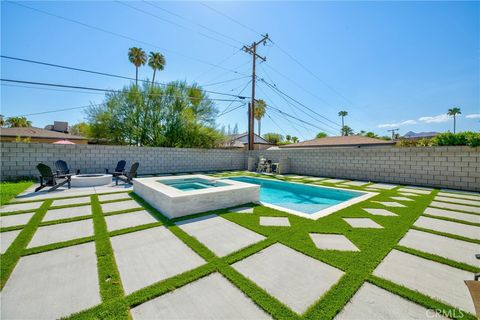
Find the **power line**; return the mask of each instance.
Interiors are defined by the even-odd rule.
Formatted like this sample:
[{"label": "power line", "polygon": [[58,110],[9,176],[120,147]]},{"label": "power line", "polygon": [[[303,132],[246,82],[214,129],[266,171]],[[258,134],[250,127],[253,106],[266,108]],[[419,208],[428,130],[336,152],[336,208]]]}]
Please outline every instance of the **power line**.
[{"label": "power line", "polygon": [[94,92],[80,91],[64,89],[58,89],[50,88],[38,87],[22,85],[17,85],[11,84],[1,83],[0,86],[13,87],[24,88],[41,90],[50,91],[65,92],[80,93],[89,94],[104,95],[104,93],[100,92]]},{"label": "power line", "polygon": [[[106,103],[101,103],[99,104],[93,104],[82,106],[76,107],[72,107],[59,109],[47,111],[32,113],[28,114],[24,114],[15,116],[11,116],[14,117],[24,117],[37,115],[44,114],[60,112],[64,111],[68,111],[78,109],[84,109],[90,107],[101,106],[105,104]],[[12,117],[7,117],[7,118],[11,118]]]},{"label": "power line", "polygon": [[218,42],[237,49],[241,49],[240,48],[236,46],[226,42],[226,41],[212,37],[204,33],[187,27],[173,21],[164,18],[152,13],[136,7],[121,1],[117,1],[114,1],[122,5],[137,11],[155,18],[158,20],[162,21],[186,30],[192,32],[197,33],[205,37]]},{"label": "power line", "polygon": [[204,29],[223,37],[237,43],[242,44],[242,42],[226,34],[217,31],[213,29],[196,22],[190,19],[188,19],[181,15],[177,14],[173,12],[148,1],[142,0],[143,2],[147,4],[170,14],[176,17],[184,20],[194,24]]},{"label": "power line", "polygon": [[317,129],[325,131],[323,128],[319,127],[316,125],[299,118],[293,116],[281,110],[270,105],[268,105],[266,106],[273,110],[279,113],[288,117],[304,123],[308,125]]},{"label": "power line", "polygon": [[[243,92],[247,87],[251,81],[250,79],[250,81],[246,83],[242,90],[237,94],[239,95],[243,93]],[[231,101],[229,105],[225,108],[223,112],[226,112],[230,107],[233,103],[235,101]]]},{"label": "power line", "polygon": [[231,21],[239,25],[248,30],[249,30],[258,35],[263,36],[263,35],[252,28],[235,19],[220,11],[204,3],[200,2],[201,5],[213,11]]},{"label": "power line", "polygon": [[226,111],[225,111],[219,114],[217,117],[220,117],[224,115],[234,111],[246,105],[247,104],[243,103],[242,104],[236,107],[231,109],[232,110]]},{"label": "power line", "polygon": [[[105,76],[123,79],[130,80],[136,80],[135,78],[103,72],[74,67],[67,66],[49,63],[44,62],[35,60],[31,60],[22,58],[8,56],[0,55],[1,59],[2,58],[19,61],[47,66],[76,71],[81,72],[90,73]],[[223,93],[216,91],[206,90],[202,90],[208,93],[222,95],[234,96],[231,94]],[[161,86],[168,86],[168,84],[156,82],[154,83]],[[142,82],[147,83],[151,83],[151,81],[145,80],[139,80]]]},{"label": "power line", "polygon": [[211,86],[222,84],[235,81],[242,79],[248,78],[250,76],[244,76],[240,77],[232,79],[222,81],[218,82],[211,83],[202,85],[202,87]]},{"label": "power line", "polygon": [[284,129],[276,123],[273,119],[268,113],[269,112],[265,112],[265,113],[270,120],[277,126],[280,130],[281,131],[286,135],[288,135]]},{"label": "power line", "polygon": [[[205,64],[215,66],[215,64],[207,61],[178,52],[174,50],[168,49],[146,41],[136,39],[129,36],[125,35],[99,27],[85,23],[80,21],[65,17],[26,5],[22,3],[10,1],[6,1],[6,2],[29,9],[40,13],[60,19],[68,22],[80,25],[84,27],[98,31],[134,42],[139,43],[158,49],[172,53],[178,55],[187,59],[193,60]],[[230,69],[218,66],[216,66],[218,68],[232,71]]]},{"label": "power line", "polygon": [[[46,83],[42,82],[38,82],[19,80],[7,79],[1,78],[0,81],[10,82],[15,83],[29,84],[46,86],[53,87],[69,88],[87,90],[97,91],[104,92],[121,93],[124,91],[120,90],[88,87],[82,86],[77,86],[61,84]],[[216,101],[237,101],[237,99],[227,99],[209,98],[209,100]],[[156,94],[151,92],[150,95],[155,96],[170,96],[166,93],[160,93]],[[245,99],[246,97],[239,96],[231,94],[223,94],[240,99]],[[203,99],[202,97],[197,99]]]}]

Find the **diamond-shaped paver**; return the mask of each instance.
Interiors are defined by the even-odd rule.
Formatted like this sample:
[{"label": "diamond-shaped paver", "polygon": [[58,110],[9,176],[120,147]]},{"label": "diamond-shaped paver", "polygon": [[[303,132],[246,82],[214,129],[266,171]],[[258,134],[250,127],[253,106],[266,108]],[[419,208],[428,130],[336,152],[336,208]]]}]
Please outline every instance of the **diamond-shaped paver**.
[{"label": "diamond-shaped paver", "polygon": [[54,200],[51,206],[53,207],[56,206],[62,206],[76,204],[85,204],[90,203],[90,197],[81,197],[77,198],[73,198],[65,199]]},{"label": "diamond-shaped paver", "polygon": [[430,205],[430,206],[435,207],[446,209],[469,212],[472,213],[480,213],[480,207],[476,207],[467,205],[456,204],[443,202],[436,201],[432,201]]},{"label": "diamond-shaped paver", "polygon": [[0,213],[12,212],[21,211],[34,211],[40,207],[43,203],[42,201],[38,201],[40,202],[22,203],[5,205],[0,207]]},{"label": "diamond-shaped paver", "polygon": [[281,244],[277,243],[250,256],[232,265],[236,270],[251,280],[294,311],[300,314],[306,311],[309,307],[332,287],[341,278],[344,273],[340,270],[303,254]]},{"label": "diamond-shaped paver", "polygon": [[117,214],[105,217],[106,222],[108,231],[113,231],[132,227],[158,222],[149,212],[145,210],[140,210],[142,211],[138,211],[127,213]]},{"label": "diamond-shaped paver", "polygon": [[472,200],[476,200],[480,201],[480,194],[476,193],[459,193],[443,192],[439,192],[438,195],[439,196],[454,198],[467,199]]},{"label": "diamond-shaped paver", "polygon": [[49,221],[71,218],[82,216],[87,216],[92,214],[92,210],[90,205],[85,205],[87,206],[82,206],[72,207],[57,209],[49,209],[43,219],[44,222]]},{"label": "diamond-shaped paver", "polygon": [[5,216],[0,216],[0,225],[2,228],[7,227],[24,225],[28,223],[31,218],[34,214],[35,213],[24,213],[20,214],[17,214]]},{"label": "diamond-shaped paver", "polygon": [[464,199],[445,197],[441,196],[437,196],[433,199],[438,201],[447,202],[461,204],[473,206],[480,206],[480,200],[474,200]]},{"label": "diamond-shaped paver", "polygon": [[393,196],[389,198],[395,200],[400,201],[413,201],[415,200],[406,197],[398,196]]},{"label": "diamond-shaped paver", "polygon": [[260,217],[260,225],[265,226],[290,226],[290,223],[288,218],[286,217]]},{"label": "diamond-shaped paver", "polygon": [[180,228],[201,242],[218,256],[224,256],[260,241],[264,240],[263,236],[241,226],[215,215],[209,215],[179,222],[176,223]]},{"label": "diamond-shaped paver", "polygon": [[361,208],[365,211],[371,214],[381,216],[396,216],[398,215],[390,211],[385,209],[367,208]]},{"label": "diamond-shaped paver", "polygon": [[480,245],[474,243],[463,241],[426,232],[411,229],[402,239],[399,243],[400,245],[447,258],[459,262],[461,262],[475,266],[479,265],[478,261],[475,257]]},{"label": "diamond-shaped paver", "polygon": [[378,189],[382,189],[389,190],[394,188],[398,186],[398,185],[382,183],[377,183],[367,186],[370,188]]},{"label": "diamond-shaped paver", "polygon": [[131,198],[129,194],[130,193],[125,192],[123,193],[119,193],[103,195],[99,195],[99,201],[103,202],[106,201],[116,200],[123,199],[129,199]]},{"label": "diamond-shaped paver", "polygon": [[190,283],[184,286],[133,308],[132,313],[133,319],[137,320],[164,319],[271,319],[268,315],[243,294],[240,290],[218,273],[214,273],[205,277]]},{"label": "diamond-shaped paver", "polygon": [[426,320],[432,318],[442,320],[447,320],[447,319],[431,310],[425,308],[390,292],[369,283],[365,282],[350,301],[346,304],[344,308],[333,320],[383,319],[396,320],[417,320],[422,319]]},{"label": "diamond-shaped paver", "polygon": [[309,235],[318,249],[327,250],[351,251],[360,251],[348,238],[343,235],[337,234],[326,234],[310,233]]},{"label": "diamond-shaped paver", "polygon": [[142,208],[140,204],[133,200],[129,200],[125,201],[121,201],[109,203],[102,203],[101,205],[103,213],[107,213],[120,211],[139,208]]},{"label": "diamond-shaped paver", "polygon": [[378,224],[374,221],[368,218],[343,218],[344,221],[354,228],[383,228],[382,226]]},{"label": "diamond-shaped paver", "polygon": [[8,248],[13,242],[21,231],[22,230],[15,230],[13,231],[5,232],[1,232],[0,235],[0,252],[1,254],[5,253]]},{"label": "diamond-shaped paver", "polygon": [[387,256],[373,272],[375,276],[389,280],[395,283],[420,292],[426,295],[439,300],[468,312],[475,313],[472,300],[464,281],[468,279],[473,279],[473,273],[459,269],[430,260],[396,250],[392,250]]},{"label": "diamond-shaped paver", "polygon": [[97,262],[95,251],[95,244],[92,242],[22,257],[16,265],[1,294],[1,313],[2,319],[59,319],[101,303],[100,290],[98,281]]},{"label": "diamond-shaped paver", "polygon": [[234,208],[229,210],[229,212],[240,213],[252,213],[254,212],[254,208],[250,207],[240,207],[238,208]]},{"label": "diamond-shaped paver", "polygon": [[465,213],[454,211],[443,209],[429,207],[425,209],[424,214],[426,214],[434,216],[444,217],[470,222],[479,223],[480,225],[480,215]]},{"label": "diamond-shaped paver", "polygon": [[414,226],[437,231],[461,236],[474,239],[480,239],[480,227],[465,224],[438,219],[427,217],[420,216],[414,224]]},{"label": "diamond-shaped paver", "polygon": [[353,186],[363,186],[369,183],[370,182],[364,181],[352,181],[348,182],[342,183],[342,186],[346,185]]},{"label": "diamond-shaped paver", "polygon": [[116,260],[125,292],[128,294],[159,281],[176,275],[197,267],[206,262],[166,228],[162,226],[117,236],[110,238]]},{"label": "diamond-shaped paver", "polygon": [[328,180],[323,180],[322,183],[330,183],[335,184],[347,181],[348,180],[342,179],[326,179]]},{"label": "diamond-shaped paver", "polygon": [[388,207],[404,207],[406,206],[397,202],[389,202],[375,201],[371,201],[373,202],[381,204]]},{"label": "diamond-shaped paver", "polygon": [[81,238],[86,237],[93,236],[94,233],[92,219],[84,220],[39,227],[35,233],[27,248],[29,248],[60,242]]},{"label": "diamond-shaped paver", "polygon": [[327,179],[328,178],[320,177],[310,177],[305,180],[310,181],[319,181]]},{"label": "diamond-shaped paver", "polygon": [[410,196],[416,197],[420,195],[418,194],[411,193],[405,192],[400,192],[402,193],[398,193],[403,196],[407,196],[412,197]]}]

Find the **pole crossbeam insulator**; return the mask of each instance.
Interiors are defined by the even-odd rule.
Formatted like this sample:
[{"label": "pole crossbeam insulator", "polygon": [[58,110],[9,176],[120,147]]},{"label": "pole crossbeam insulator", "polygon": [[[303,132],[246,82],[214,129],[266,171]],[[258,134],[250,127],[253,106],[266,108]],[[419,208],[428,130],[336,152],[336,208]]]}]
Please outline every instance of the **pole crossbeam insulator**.
[{"label": "pole crossbeam insulator", "polygon": [[263,43],[264,45],[269,38],[268,34],[266,34],[258,41],[249,46],[243,45],[243,51],[252,55],[252,91],[251,102],[249,103],[248,118],[248,150],[254,150],[254,123],[255,97],[255,86],[256,74],[255,76],[256,68],[256,60],[257,58],[265,62],[267,58],[258,54],[257,53],[257,46]]}]

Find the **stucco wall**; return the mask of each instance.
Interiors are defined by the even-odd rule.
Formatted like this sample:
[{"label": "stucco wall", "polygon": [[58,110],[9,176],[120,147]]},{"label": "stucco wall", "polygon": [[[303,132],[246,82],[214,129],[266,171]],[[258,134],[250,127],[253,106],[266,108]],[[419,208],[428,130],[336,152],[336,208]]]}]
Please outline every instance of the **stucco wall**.
[{"label": "stucco wall", "polygon": [[414,148],[384,147],[365,147],[359,148],[331,147],[329,148],[305,149],[286,149],[262,151],[252,151],[248,154],[256,157],[260,155],[277,161],[282,158],[289,158],[289,173],[341,178],[408,184],[446,188],[480,191],[480,148],[460,147],[436,147]]}]

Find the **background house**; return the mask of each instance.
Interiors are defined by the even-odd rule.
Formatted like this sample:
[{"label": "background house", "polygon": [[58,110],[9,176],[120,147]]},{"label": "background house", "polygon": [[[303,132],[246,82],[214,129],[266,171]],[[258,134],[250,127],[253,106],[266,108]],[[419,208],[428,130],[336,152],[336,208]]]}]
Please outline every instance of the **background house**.
[{"label": "background house", "polygon": [[386,146],[393,146],[396,142],[389,140],[384,140],[366,137],[364,136],[335,136],[333,137],[328,137],[318,138],[297,143],[285,145],[280,146],[280,148],[308,148],[331,147],[345,147]]},{"label": "background house", "polygon": [[64,122],[55,121],[53,125],[48,125],[45,129],[34,127],[22,127],[0,128],[0,142],[20,142],[43,143],[67,142],[68,141],[75,144],[87,144],[89,140],[85,137],[74,135],[68,133],[68,123]]},{"label": "background house", "polygon": [[[246,133],[229,135],[227,140],[222,147],[232,149],[238,148],[239,149],[248,149],[248,132],[244,132]],[[254,134],[254,149],[257,150],[267,149],[274,145],[257,134]]]}]

